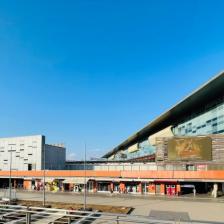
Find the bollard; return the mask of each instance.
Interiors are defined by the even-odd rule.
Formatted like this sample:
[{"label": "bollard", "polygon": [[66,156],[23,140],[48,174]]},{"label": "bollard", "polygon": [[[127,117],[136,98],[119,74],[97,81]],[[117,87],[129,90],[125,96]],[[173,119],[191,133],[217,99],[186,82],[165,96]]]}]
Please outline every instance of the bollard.
[{"label": "bollard", "polygon": [[117,216],[117,224],[119,224],[119,216]]},{"label": "bollard", "polygon": [[26,215],[26,224],[31,224],[31,213],[27,212]]},{"label": "bollard", "polygon": [[68,217],[68,224],[71,224],[71,217]]}]

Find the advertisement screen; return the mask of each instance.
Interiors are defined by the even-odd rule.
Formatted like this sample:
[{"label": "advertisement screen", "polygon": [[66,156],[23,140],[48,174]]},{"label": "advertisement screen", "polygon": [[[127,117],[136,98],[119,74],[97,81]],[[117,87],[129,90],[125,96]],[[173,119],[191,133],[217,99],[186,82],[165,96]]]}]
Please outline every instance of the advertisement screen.
[{"label": "advertisement screen", "polygon": [[185,160],[212,160],[212,139],[209,137],[185,137],[181,138],[173,138],[168,141],[168,160],[173,160],[171,161],[178,160],[178,161]]}]

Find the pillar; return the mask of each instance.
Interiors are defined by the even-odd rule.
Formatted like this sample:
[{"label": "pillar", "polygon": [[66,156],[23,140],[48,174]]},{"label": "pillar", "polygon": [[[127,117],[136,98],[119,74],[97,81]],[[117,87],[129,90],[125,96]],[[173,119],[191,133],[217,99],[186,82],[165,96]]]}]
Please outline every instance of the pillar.
[{"label": "pillar", "polygon": [[93,192],[96,193],[98,189],[98,185],[96,181],[94,181],[93,184]]},{"label": "pillar", "polygon": [[217,198],[218,186],[218,184],[216,183],[214,183],[213,188],[212,194],[214,198]]},{"label": "pillar", "polygon": [[160,195],[165,195],[165,184],[160,184]]},{"label": "pillar", "polygon": [[114,183],[112,181],[110,184],[110,189],[112,193],[114,190]]},{"label": "pillar", "polygon": [[15,178],[14,180],[14,185],[13,183],[15,189],[16,187],[17,189],[17,183]]},{"label": "pillar", "polygon": [[138,193],[141,193],[142,195],[142,183],[139,183],[138,186]]},{"label": "pillar", "polygon": [[120,193],[124,193],[125,191],[125,183],[121,182],[119,186],[120,188]]}]

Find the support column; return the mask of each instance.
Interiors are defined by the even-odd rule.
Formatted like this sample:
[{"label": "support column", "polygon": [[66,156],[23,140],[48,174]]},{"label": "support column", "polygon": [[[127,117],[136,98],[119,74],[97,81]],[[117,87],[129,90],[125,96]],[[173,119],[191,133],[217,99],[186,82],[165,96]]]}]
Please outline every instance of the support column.
[{"label": "support column", "polygon": [[160,187],[160,193],[161,195],[165,195],[165,184],[161,184]]},{"label": "support column", "polygon": [[142,195],[142,183],[139,183],[138,188],[138,193],[141,193]]},{"label": "support column", "polygon": [[14,185],[13,183],[15,189],[16,187],[17,189],[17,183],[16,179],[14,179]]},{"label": "support column", "polygon": [[218,186],[218,184],[216,183],[214,183],[213,188],[212,194],[214,198],[217,198]]},{"label": "support column", "polygon": [[110,184],[110,191],[113,192],[114,190],[114,183],[112,181]]},{"label": "support column", "polygon": [[96,181],[94,181],[93,184],[93,191],[95,194],[98,190],[98,185]]}]

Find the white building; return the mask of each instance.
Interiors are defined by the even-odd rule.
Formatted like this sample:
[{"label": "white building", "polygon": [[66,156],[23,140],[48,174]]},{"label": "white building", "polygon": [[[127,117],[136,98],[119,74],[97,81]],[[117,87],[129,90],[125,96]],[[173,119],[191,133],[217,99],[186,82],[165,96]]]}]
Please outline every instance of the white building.
[{"label": "white building", "polygon": [[44,169],[44,160],[45,162],[45,169],[52,169],[57,170],[64,169],[65,165],[66,151],[64,145],[55,145],[45,144],[45,136],[41,135],[36,135],[32,136],[14,137],[4,138],[0,138],[0,170],[10,170],[10,162],[11,164],[11,170],[40,170]]}]

